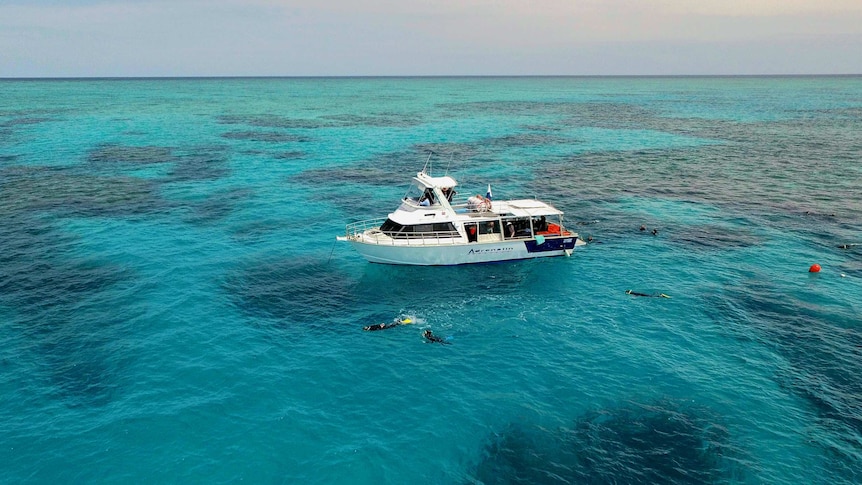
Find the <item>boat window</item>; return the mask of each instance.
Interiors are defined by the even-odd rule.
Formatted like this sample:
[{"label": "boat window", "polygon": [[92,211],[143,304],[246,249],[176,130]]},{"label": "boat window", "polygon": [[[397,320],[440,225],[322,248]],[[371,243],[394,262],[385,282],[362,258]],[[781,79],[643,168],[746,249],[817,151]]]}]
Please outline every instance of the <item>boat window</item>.
[{"label": "boat window", "polygon": [[433,223],[413,225],[402,225],[388,219],[380,226],[380,230],[391,237],[395,238],[420,237],[425,234],[430,235],[456,237],[458,234],[453,223],[449,222],[443,223]]},{"label": "boat window", "polygon": [[428,233],[451,232],[456,232],[455,226],[451,223],[434,223],[432,224],[423,224],[408,226],[404,226],[403,232],[414,233]]},{"label": "boat window", "polygon": [[433,223],[433,232],[455,232],[456,230],[452,223]]},{"label": "boat window", "polygon": [[404,227],[404,226],[395,222],[390,219],[388,219],[380,226],[380,230],[385,233],[391,235],[400,232]]},{"label": "boat window", "polygon": [[480,224],[480,234],[500,234],[500,226],[497,221],[488,221]]},{"label": "boat window", "polygon": [[433,224],[419,224],[421,225],[406,226],[405,228],[406,232],[423,233],[428,233],[433,231]]},{"label": "boat window", "polygon": [[[503,226],[505,227],[505,233],[507,238],[529,237],[532,236],[532,232],[530,222],[530,218],[526,217],[511,217],[502,219]],[[513,231],[515,235],[512,235]]]}]

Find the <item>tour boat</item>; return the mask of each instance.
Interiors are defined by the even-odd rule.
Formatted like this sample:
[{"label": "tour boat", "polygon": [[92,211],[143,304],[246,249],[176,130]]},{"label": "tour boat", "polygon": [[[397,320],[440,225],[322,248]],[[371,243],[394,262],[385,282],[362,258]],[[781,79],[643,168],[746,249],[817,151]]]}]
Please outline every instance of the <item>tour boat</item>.
[{"label": "tour boat", "polygon": [[450,176],[432,177],[423,171],[417,173],[400,206],[385,219],[370,220],[347,224],[345,236],[338,236],[336,240],[348,242],[370,262],[399,265],[457,265],[570,255],[576,247],[586,244],[577,234],[566,229],[563,224],[563,212],[548,204],[535,199],[492,200],[490,184],[485,196],[477,194],[467,198],[455,198],[458,183]]}]

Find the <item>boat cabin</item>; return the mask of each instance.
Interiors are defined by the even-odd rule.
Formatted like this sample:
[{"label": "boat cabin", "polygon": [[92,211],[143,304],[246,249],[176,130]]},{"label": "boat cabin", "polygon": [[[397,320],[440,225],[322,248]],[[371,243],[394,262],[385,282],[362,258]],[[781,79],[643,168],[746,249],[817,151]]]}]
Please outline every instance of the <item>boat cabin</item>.
[{"label": "boat cabin", "polygon": [[475,242],[483,243],[516,239],[529,239],[541,235],[568,235],[562,228],[562,212],[543,202],[530,199],[493,202],[478,195],[465,199],[454,199],[457,183],[451,176],[432,177],[420,171],[414,178],[397,211],[391,214],[379,227],[379,231],[394,239],[418,240],[422,239],[455,241],[459,239],[468,243]]}]

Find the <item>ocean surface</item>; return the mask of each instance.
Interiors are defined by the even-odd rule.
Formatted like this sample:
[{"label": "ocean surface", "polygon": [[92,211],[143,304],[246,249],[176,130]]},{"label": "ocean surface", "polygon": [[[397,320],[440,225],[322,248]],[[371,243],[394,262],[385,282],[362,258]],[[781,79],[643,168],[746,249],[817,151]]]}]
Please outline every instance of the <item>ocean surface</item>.
[{"label": "ocean surface", "polygon": [[[170,79],[165,80],[0,80],[0,483],[214,483],[440,484],[635,483],[854,484],[862,482],[862,77]],[[431,173],[457,177],[462,195],[492,187],[495,199],[538,197],[565,211],[569,227],[594,240],[568,257],[457,267],[403,267],[368,264],[350,246],[334,241],[346,224],[391,213],[431,151]],[[362,326],[408,316],[416,322],[379,332],[363,332]],[[449,346],[424,342],[424,328],[447,339]],[[668,294],[671,299],[630,296],[625,291]]]}]

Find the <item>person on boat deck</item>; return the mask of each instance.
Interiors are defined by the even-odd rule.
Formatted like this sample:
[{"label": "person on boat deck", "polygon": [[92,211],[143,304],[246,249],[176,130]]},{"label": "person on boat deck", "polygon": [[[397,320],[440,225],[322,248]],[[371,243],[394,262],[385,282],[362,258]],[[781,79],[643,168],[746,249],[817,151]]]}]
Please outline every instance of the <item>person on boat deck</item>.
[{"label": "person on boat deck", "polygon": [[548,229],[548,225],[545,216],[541,216],[535,227],[536,232],[547,231]]},{"label": "person on boat deck", "polygon": [[489,221],[486,226],[486,230],[485,234],[492,234],[496,232],[495,229],[495,222],[493,221]]},{"label": "person on boat deck", "polygon": [[434,197],[433,192],[429,189],[425,189],[424,193],[419,202],[421,206],[428,206],[434,204]]},{"label": "person on boat deck", "polygon": [[516,235],[515,227],[511,221],[509,221],[506,226],[507,230],[508,237],[513,239]]},{"label": "person on boat deck", "polygon": [[476,194],[476,195],[468,199],[468,208],[474,210],[479,211],[480,209],[485,207],[486,202],[484,197],[480,194]]},{"label": "person on boat deck", "polygon": [[468,242],[476,242],[477,240],[477,228],[478,228],[477,224],[469,224],[467,225],[466,226],[467,232]]},{"label": "person on boat deck", "polygon": [[446,198],[448,202],[451,202],[454,195],[455,195],[455,191],[452,189],[448,187],[444,187],[441,189],[443,194]]}]

